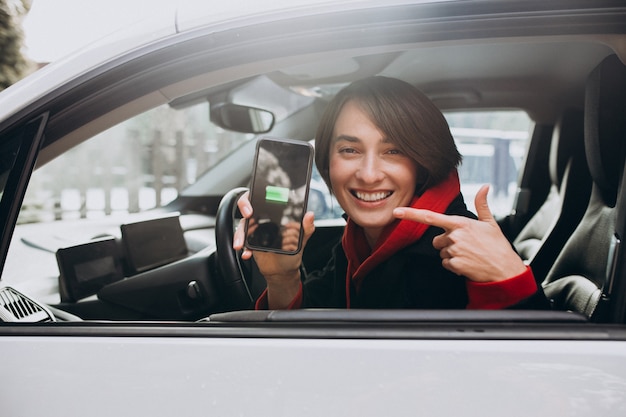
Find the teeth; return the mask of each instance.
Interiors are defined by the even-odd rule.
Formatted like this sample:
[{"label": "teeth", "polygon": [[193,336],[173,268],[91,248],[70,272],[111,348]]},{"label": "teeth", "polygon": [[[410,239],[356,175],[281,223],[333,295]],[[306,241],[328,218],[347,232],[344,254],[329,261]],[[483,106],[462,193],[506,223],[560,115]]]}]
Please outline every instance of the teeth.
[{"label": "teeth", "polygon": [[355,194],[357,198],[364,201],[371,202],[382,200],[388,197],[391,193],[389,192],[380,192],[370,193],[356,192]]}]

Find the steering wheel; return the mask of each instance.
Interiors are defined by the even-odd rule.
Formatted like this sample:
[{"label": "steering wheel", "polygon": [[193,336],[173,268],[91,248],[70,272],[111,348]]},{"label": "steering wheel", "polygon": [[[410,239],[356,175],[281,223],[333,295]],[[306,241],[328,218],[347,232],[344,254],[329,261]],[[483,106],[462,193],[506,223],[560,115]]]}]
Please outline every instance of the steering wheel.
[{"label": "steering wheel", "polygon": [[241,187],[232,190],[225,194],[220,203],[217,210],[215,230],[216,240],[216,260],[220,277],[220,292],[227,308],[232,309],[247,309],[251,308],[260,292],[260,288],[265,286],[264,280],[257,274],[253,273],[251,268],[245,267],[239,253],[233,249],[233,242],[238,199],[249,189]]}]

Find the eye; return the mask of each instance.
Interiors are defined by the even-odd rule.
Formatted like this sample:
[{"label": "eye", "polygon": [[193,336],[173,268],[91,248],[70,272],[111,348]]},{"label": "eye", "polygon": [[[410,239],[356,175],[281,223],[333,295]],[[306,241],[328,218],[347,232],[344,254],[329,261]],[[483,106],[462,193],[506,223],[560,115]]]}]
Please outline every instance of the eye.
[{"label": "eye", "polygon": [[338,153],[343,154],[352,154],[357,153],[357,150],[355,148],[349,147],[342,147],[338,149]]},{"label": "eye", "polygon": [[403,152],[399,149],[395,148],[391,148],[386,151],[387,154],[394,155],[403,155]]}]

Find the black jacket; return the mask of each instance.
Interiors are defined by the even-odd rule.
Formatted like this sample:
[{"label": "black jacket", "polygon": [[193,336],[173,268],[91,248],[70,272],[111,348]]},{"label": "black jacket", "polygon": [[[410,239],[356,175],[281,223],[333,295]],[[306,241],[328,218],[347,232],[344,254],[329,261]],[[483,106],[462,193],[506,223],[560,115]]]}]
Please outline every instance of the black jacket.
[{"label": "black jacket", "polygon": [[[439,252],[431,246],[433,238],[443,232],[441,228],[429,227],[418,241],[399,251],[386,261],[380,264],[363,279],[359,293],[352,283],[350,287],[350,308],[433,309],[465,309],[468,302],[465,277],[459,276],[443,268]],[[302,308],[346,308],[346,284],[347,260],[340,241],[333,249],[333,256],[324,269],[306,275],[303,283]],[[527,308],[546,309],[550,306],[539,288],[538,293],[512,308]],[[468,211],[460,194],[446,210],[446,214],[476,218],[474,214]]]}]

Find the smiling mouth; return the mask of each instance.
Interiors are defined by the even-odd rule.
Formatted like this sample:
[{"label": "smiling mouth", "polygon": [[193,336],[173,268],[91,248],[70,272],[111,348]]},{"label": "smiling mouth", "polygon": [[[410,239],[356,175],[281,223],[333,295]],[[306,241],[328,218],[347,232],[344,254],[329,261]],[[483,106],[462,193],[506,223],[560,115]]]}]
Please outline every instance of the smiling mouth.
[{"label": "smiling mouth", "polygon": [[351,193],[358,199],[367,202],[375,202],[383,200],[389,197],[392,193],[391,191],[383,192],[374,192],[370,193],[355,191]]}]

